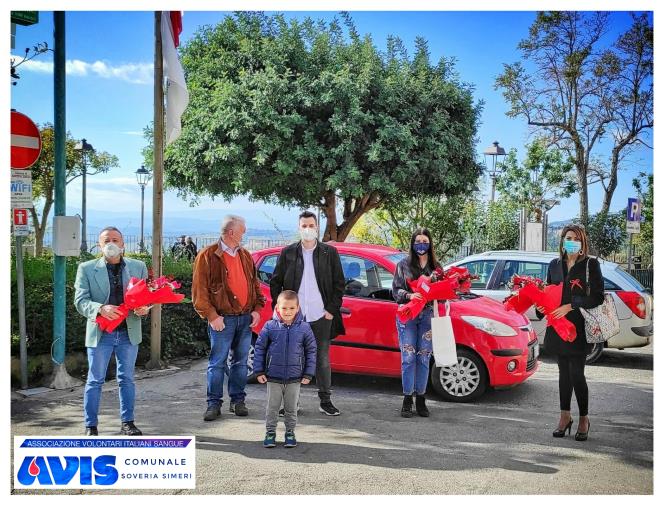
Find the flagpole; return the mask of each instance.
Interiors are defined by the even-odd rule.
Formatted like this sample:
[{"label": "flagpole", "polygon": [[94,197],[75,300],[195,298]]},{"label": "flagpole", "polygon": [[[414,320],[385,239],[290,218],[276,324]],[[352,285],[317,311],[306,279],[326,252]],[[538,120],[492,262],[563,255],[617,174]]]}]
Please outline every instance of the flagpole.
[{"label": "flagpole", "polygon": [[[153,175],[153,219],[152,242],[152,267],[154,279],[162,276],[162,225],[163,203],[163,159],[164,121],[163,62],[161,26],[162,11],[155,11],[155,18],[154,94],[154,118],[153,139],[154,152]],[[151,310],[150,360],[146,365],[146,369],[159,369],[164,367],[161,358],[161,304],[155,304]]]}]

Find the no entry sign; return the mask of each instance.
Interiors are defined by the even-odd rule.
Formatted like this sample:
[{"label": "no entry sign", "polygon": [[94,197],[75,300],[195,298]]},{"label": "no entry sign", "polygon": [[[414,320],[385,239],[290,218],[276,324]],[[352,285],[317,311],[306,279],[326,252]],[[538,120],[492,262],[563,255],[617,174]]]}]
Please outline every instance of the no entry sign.
[{"label": "no entry sign", "polygon": [[11,169],[26,169],[33,165],[39,157],[42,147],[42,143],[39,129],[31,119],[25,115],[15,111],[11,111]]}]

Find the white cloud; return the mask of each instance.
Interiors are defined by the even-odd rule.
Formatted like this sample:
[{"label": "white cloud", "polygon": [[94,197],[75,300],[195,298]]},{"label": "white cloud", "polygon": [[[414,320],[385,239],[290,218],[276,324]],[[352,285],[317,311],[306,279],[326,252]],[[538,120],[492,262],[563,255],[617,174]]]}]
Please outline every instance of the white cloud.
[{"label": "white cloud", "polygon": [[[131,63],[118,65],[114,65],[98,60],[91,63],[80,60],[67,60],[66,65],[66,74],[73,76],[94,76],[109,79],[117,79],[136,84],[151,84],[153,81],[153,63]],[[54,65],[52,61],[41,61],[36,59],[22,63],[17,70],[19,72],[52,73]],[[11,56],[17,63],[21,61],[22,57],[16,56]]]},{"label": "white cloud", "polygon": [[[53,73],[53,62],[47,62],[36,60],[32,60],[22,63],[21,65],[17,70],[19,73],[24,70],[39,73]],[[20,62],[22,58],[20,57],[12,56],[16,63]]]}]

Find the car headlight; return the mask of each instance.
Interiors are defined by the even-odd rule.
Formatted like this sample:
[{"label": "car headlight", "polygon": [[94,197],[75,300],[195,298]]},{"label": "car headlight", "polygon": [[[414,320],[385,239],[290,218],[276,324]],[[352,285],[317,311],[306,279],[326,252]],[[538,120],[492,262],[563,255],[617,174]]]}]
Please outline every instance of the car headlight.
[{"label": "car headlight", "polygon": [[461,319],[478,329],[486,333],[496,336],[506,337],[511,336],[516,336],[517,334],[516,330],[509,326],[493,319],[475,316],[461,316]]}]

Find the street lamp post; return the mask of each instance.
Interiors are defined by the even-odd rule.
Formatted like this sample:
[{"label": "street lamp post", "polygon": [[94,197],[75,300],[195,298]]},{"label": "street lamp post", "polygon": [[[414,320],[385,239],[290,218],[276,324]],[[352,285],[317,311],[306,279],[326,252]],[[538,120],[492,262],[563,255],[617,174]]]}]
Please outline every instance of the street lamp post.
[{"label": "street lamp post", "polygon": [[497,164],[497,159],[500,156],[505,158],[506,154],[505,149],[499,146],[499,141],[494,141],[491,146],[490,146],[484,151],[485,163],[488,167],[487,161],[487,157],[491,157],[492,163],[489,169],[489,175],[492,180],[492,184],[491,197],[490,202],[494,202],[495,193],[496,179],[500,172],[500,168]]},{"label": "street lamp post", "polygon": [[140,235],[139,250],[141,253],[145,252],[144,241],[144,190],[148,183],[151,178],[150,172],[142,166],[136,171],[136,175],[137,181],[141,189],[141,220]]},{"label": "street lamp post", "polygon": [[82,179],[82,206],[81,229],[81,252],[87,252],[87,240],[86,217],[86,184],[87,168],[88,154],[94,152],[94,148],[91,144],[87,143],[86,139],[83,139],[76,144],[75,149],[81,152],[83,164]]}]

